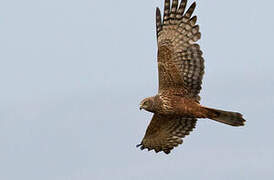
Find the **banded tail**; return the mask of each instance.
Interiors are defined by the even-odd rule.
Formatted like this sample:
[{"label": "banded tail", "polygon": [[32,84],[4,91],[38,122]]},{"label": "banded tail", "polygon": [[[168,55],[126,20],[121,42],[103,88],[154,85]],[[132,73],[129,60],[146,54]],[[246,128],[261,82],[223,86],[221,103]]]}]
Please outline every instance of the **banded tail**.
[{"label": "banded tail", "polygon": [[244,124],[246,120],[244,119],[243,118],[242,114],[241,114],[237,112],[233,112],[225,111],[211,108],[203,107],[208,111],[209,116],[208,118],[216,121],[219,122],[233,126],[244,126]]}]

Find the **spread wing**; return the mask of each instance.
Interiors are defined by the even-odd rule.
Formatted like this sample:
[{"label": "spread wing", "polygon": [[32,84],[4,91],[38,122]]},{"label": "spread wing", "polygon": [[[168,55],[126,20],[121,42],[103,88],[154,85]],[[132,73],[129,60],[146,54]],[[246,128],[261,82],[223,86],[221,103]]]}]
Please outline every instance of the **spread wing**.
[{"label": "spread wing", "polygon": [[154,148],[155,152],[158,152],[163,151],[167,154],[175,147],[177,146],[183,142],[182,138],[189,134],[195,127],[197,119],[196,118],[176,117],[170,117],[157,114],[154,114],[154,115],[147,129],[144,137],[141,143],[142,144],[137,145],[138,148],[139,146],[142,150],[146,148],[149,150],[153,150]]},{"label": "spread wing", "polygon": [[185,13],[185,10],[187,0],[182,0],[178,7],[178,0],[173,0],[171,7],[170,6],[170,0],[165,0],[164,17],[162,22],[161,17],[161,13],[158,7],[156,10],[156,22],[158,46],[158,62],[159,84],[159,92],[172,88],[177,94],[199,100],[199,96],[198,95],[201,89],[202,79],[204,72],[204,62],[200,48],[195,42],[200,39],[201,35],[199,31],[199,27],[196,23],[197,17],[192,15],[196,5],[194,2]]}]

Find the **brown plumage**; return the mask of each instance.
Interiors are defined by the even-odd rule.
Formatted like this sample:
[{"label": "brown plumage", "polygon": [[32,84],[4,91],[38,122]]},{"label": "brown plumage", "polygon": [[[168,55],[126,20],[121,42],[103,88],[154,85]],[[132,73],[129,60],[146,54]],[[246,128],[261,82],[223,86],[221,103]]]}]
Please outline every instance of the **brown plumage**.
[{"label": "brown plumage", "polygon": [[147,129],[141,144],[136,146],[142,149],[155,150],[156,153],[162,151],[168,153],[175,147],[182,143],[182,138],[190,133],[195,127],[197,118],[207,118],[233,126],[243,126],[245,121],[240,113],[224,111],[205,107],[199,104],[200,99],[199,94],[201,87],[204,70],[204,60],[199,45],[195,42],[199,40],[202,34],[199,31],[199,27],[196,23],[197,17],[192,15],[196,6],[195,1],[185,13],[187,0],[181,0],[180,5],[177,0],[173,0],[170,6],[170,0],[165,0],[164,15],[162,20],[159,8],[156,9],[156,29],[158,45],[158,66],[159,86],[158,95],[144,99],[140,104],[140,108],[154,113],[153,117]]}]

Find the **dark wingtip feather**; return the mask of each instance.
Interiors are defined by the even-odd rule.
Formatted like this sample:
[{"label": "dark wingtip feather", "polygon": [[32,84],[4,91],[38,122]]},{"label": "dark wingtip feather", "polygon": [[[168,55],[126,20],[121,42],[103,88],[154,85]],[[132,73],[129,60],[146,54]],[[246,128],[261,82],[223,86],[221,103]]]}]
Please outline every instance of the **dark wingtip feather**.
[{"label": "dark wingtip feather", "polygon": [[173,0],[172,3],[171,8],[171,12],[170,16],[171,18],[175,18],[178,6],[178,0]]},{"label": "dark wingtip feather", "polygon": [[141,143],[142,144],[138,144],[137,143],[136,148],[138,148],[143,144]]},{"label": "dark wingtip feather", "polygon": [[188,0],[181,0],[181,2],[177,11],[177,14],[180,19],[182,17],[186,7],[187,1]]},{"label": "dark wingtip feather", "polygon": [[162,26],[161,13],[160,9],[157,7],[156,10],[156,34],[158,38],[158,35],[161,30],[162,30]]},{"label": "dark wingtip feather", "polygon": [[193,16],[190,20],[190,24],[193,26],[195,26],[195,25],[197,21],[197,16]]},{"label": "dark wingtip feather", "polygon": [[160,7],[156,7],[156,15],[160,15],[161,13],[160,9],[158,8]]},{"label": "dark wingtip feather", "polygon": [[194,11],[196,7],[196,2],[193,2],[187,11],[185,15],[187,18],[190,18]]},{"label": "dark wingtip feather", "polygon": [[169,17],[170,11],[170,0],[165,0],[164,9],[164,19],[163,17],[164,24],[168,24]]}]

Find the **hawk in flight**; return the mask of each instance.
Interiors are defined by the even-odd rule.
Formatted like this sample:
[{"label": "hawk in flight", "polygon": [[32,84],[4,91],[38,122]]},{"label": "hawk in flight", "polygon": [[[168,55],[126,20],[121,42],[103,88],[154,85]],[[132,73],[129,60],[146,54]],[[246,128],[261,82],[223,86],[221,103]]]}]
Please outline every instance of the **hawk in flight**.
[{"label": "hawk in flight", "polygon": [[204,60],[199,45],[195,42],[199,40],[202,34],[199,31],[199,27],[196,23],[197,17],[192,15],[196,5],[195,1],[185,12],[187,0],[181,0],[180,5],[177,0],[173,0],[170,6],[170,0],[165,0],[163,20],[159,8],[156,9],[156,27],[158,47],[158,67],[159,85],[158,94],[154,96],[146,98],[140,102],[140,109],[144,109],[154,114],[141,143],[136,146],[142,149],[155,150],[156,153],[162,151],[168,154],[175,147],[183,142],[182,138],[189,134],[195,127],[198,118],[207,118],[233,126],[243,126],[245,121],[240,113],[226,111],[210,108],[200,105],[200,100],[199,93],[201,89],[202,80],[204,72]]}]

